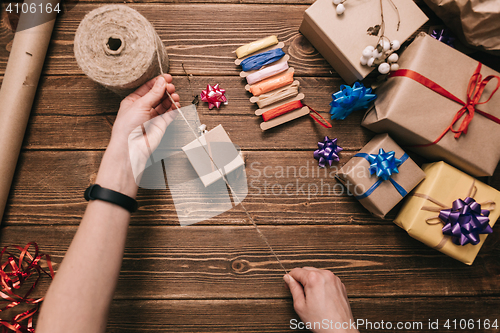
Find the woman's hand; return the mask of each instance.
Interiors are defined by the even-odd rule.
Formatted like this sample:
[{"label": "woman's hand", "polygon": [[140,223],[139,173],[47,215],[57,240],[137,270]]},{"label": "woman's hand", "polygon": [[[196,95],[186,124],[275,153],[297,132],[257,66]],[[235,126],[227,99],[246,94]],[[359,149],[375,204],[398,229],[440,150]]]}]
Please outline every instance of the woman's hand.
[{"label": "woman's hand", "polygon": [[96,182],[102,186],[135,197],[137,190],[137,185],[147,160],[152,151],[157,147],[167,127],[175,119],[176,112],[172,111],[174,107],[166,92],[170,93],[179,108],[179,96],[175,93],[175,87],[172,83],[172,75],[166,74],[155,78],[146,83],[124,99],[121,103],[113,128],[110,143],[102,160]]},{"label": "woman's hand", "polygon": [[[328,323],[328,328],[323,327],[311,330],[316,333],[333,332],[359,332],[355,329],[351,329],[350,324],[354,321],[347,296],[346,289],[341,280],[330,271],[317,269],[312,267],[306,267],[302,268],[295,268],[288,274],[283,277],[288,286],[292,295],[294,303],[294,309],[304,323],[308,322],[313,323]],[[335,329],[335,323],[339,323],[337,327],[343,327],[345,328]]]},{"label": "woman's hand", "polygon": [[168,125],[176,116],[169,112],[176,108],[172,103],[166,92],[170,93],[179,108],[179,96],[175,93],[175,87],[172,83],[172,76],[167,73],[164,77],[160,76],[154,78],[143,85],[134,92],[122,100],[113,128],[111,141],[119,141],[123,143],[127,142],[131,133],[145,123],[154,121],[157,126],[164,131]]}]

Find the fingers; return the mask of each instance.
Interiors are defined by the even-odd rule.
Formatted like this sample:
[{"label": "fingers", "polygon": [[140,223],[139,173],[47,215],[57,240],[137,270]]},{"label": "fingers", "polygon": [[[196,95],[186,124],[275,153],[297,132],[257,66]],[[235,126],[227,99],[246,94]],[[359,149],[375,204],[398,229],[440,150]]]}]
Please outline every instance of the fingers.
[{"label": "fingers", "polygon": [[134,102],[142,108],[149,109],[157,107],[161,102],[165,95],[166,83],[165,79],[163,77],[159,77],[154,84],[150,91],[148,92],[138,100]]},{"label": "fingers", "polygon": [[[157,106],[153,111],[152,109],[152,117],[158,115],[156,114],[161,115],[168,111],[169,111],[176,108],[175,106],[172,106],[172,102],[171,102],[170,98],[167,97],[166,99],[162,101],[162,103]],[[174,93],[171,94],[173,100],[176,102],[176,106],[180,108],[180,98],[178,94]],[[167,90],[168,88],[169,84],[168,86],[167,84]],[[175,92],[175,88],[174,86],[174,90]]]},{"label": "fingers", "polygon": [[[158,76],[150,80],[141,86],[132,94],[130,95],[135,95],[140,98],[147,94],[153,87],[155,83],[161,76]],[[164,75],[164,79],[169,85],[172,81],[172,77],[169,73]]]},{"label": "fingers", "polygon": [[283,277],[289,288],[293,298],[294,304],[295,307],[301,309],[304,305],[305,307],[305,296],[303,288],[301,284],[294,279],[291,275],[292,274],[287,274]]},{"label": "fingers", "polygon": [[310,283],[315,281],[314,280],[315,276],[314,276],[316,271],[320,271],[318,269],[311,267],[306,267],[302,268],[296,268],[291,271],[290,270],[290,275],[304,286],[304,288],[307,288]]}]

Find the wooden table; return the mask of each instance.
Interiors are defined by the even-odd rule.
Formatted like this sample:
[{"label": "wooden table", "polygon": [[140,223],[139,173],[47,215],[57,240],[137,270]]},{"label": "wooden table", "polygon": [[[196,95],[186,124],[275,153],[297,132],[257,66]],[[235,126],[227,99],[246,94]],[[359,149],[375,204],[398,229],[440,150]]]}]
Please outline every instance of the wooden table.
[{"label": "wooden table", "polygon": [[[312,266],[333,270],[345,283],[355,317],[373,322],[423,322],[423,329],[406,329],[406,333],[428,331],[428,321],[439,319],[441,325],[448,319],[500,319],[500,226],[487,240],[473,266],[469,267],[413,239],[391,222],[397,208],[384,220],[373,217],[335,182],[331,173],[318,175],[312,152],[324,136],[338,137],[342,148],[340,166],[350,159],[374,134],[359,126],[363,112],[357,112],[344,121],[333,121],[333,129],[324,129],[305,117],[266,133],[261,132],[242,79],[238,75],[240,68],[234,65],[234,51],[238,46],[274,33],[284,42],[307,103],[316,109],[327,111],[331,93],[338,90],[343,81],[298,31],[303,13],[313,0],[175,1],[171,3],[141,0],[130,4],[152,22],[168,50],[174,82],[184,104],[191,102],[191,92],[181,65],[192,75],[193,88],[197,94],[209,84],[219,83],[227,92],[230,105],[210,111],[204,102],[198,108],[200,118],[209,128],[222,123],[234,143],[241,147],[246,161],[250,192],[245,203],[287,269],[299,266]],[[239,208],[193,226],[180,227],[171,198],[165,190],[140,190],[138,197],[141,208],[132,218],[122,269],[109,320],[108,332],[235,332],[289,332],[290,320],[297,317],[293,310],[291,297],[282,280],[283,271]],[[120,99],[86,77],[76,64],[73,54],[73,41],[76,28],[86,13],[105,1],[79,1],[76,6],[58,18],[34,105],[1,231],[0,246],[36,241],[55,263],[60,263],[77,228],[86,206],[82,192],[94,179],[109,138]],[[4,73],[13,34],[3,17],[0,39],[0,75]],[[498,58],[475,54],[489,66],[498,62]],[[495,176],[485,180],[500,190],[500,171]],[[49,284],[45,278],[35,293],[43,296]],[[437,19],[424,4],[417,2],[435,23]],[[323,193],[313,194],[315,187],[323,185]],[[107,277],[92,276],[96,283]],[[279,192],[289,183],[288,193]],[[283,166],[285,175],[278,173]],[[326,185],[332,188],[328,195]]]}]

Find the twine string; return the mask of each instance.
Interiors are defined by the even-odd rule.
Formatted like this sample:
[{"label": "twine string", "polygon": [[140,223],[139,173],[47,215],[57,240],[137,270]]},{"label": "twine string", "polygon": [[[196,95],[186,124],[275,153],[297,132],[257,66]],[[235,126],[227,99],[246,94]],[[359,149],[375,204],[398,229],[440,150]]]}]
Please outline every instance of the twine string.
[{"label": "twine string", "polygon": [[275,90],[271,92],[260,95],[257,100],[257,103],[260,108],[263,108],[270,105],[282,100],[296,96],[298,93],[299,81],[295,81],[290,85],[286,86],[278,90]]},{"label": "twine string", "polygon": [[[220,174],[226,185],[230,190],[232,194],[240,204],[244,212],[254,227],[260,237],[265,243],[285,273],[288,274],[288,272],[281,261],[276,253],[270,244],[266,236],[262,233],[257,224],[250,214],[244,205],[242,200],[240,200],[236,193],[231,186],[222,171],[215,162],[210,154],[207,149],[201,141],[197,133],[192,127],[180,107],[179,108],[169,92],[165,90],[172,104],[180,114],[187,125],[200,145],[208,156],[213,164]],[[159,52],[157,52],[157,56],[161,75],[164,76],[164,73]]]}]

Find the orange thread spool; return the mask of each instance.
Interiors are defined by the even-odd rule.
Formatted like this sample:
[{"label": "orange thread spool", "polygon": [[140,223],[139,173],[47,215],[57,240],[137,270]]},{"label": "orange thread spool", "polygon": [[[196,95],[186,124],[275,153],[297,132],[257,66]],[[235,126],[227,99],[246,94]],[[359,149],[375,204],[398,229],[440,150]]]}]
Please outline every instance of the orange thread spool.
[{"label": "orange thread spool", "polygon": [[293,101],[279,106],[265,112],[262,115],[263,120],[266,121],[277,117],[293,110],[295,110],[304,106],[300,100],[296,101]]},{"label": "orange thread spool", "polygon": [[289,84],[293,83],[293,71],[290,71],[276,77],[269,78],[258,83],[250,87],[250,91],[254,96],[258,96],[262,94],[282,87]]}]

